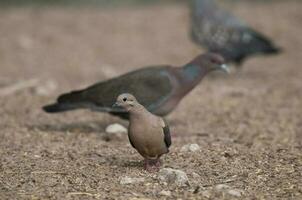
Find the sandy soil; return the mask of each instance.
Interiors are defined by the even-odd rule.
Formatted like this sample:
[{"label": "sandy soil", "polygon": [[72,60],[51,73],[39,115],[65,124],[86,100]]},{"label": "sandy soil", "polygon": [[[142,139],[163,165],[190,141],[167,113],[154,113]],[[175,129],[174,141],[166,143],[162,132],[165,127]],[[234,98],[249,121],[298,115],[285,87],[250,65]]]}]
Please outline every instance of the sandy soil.
[{"label": "sandy soil", "polygon": [[[34,78],[41,80],[39,85],[0,97],[0,120],[0,199],[232,199],[236,197],[214,188],[221,183],[233,189],[242,191],[241,199],[302,199],[302,117],[302,72],[301,68],[302,54],[302,3],[289,1],[270,4],[254,4],[240,3],[230,6],[233,11],[254,26],[273,38],[277,44],[284,48],[284,53],[276,57],[258,57],[249,60],[241,71],[228,76],[223,74],[208,77],[189,95],[184,99],[178,107],[168,118],[170,122],[173,135],[173,143],[170,154],[163,158],[164,166],[186,171],[190,181],[190,187],[177,187],[173,185],[166,185],[157,180],[156,174],[148,174],[142,170],[141,158],[130,146],[126,136],[121,140],[113,139],[109,141],[104,140],[104,130],[107,125],[116,122],[128,125],[124,121],[106,114],[78,111],[55,115],[49,115],[41,111],[41,106],[54,100],[59,93],[83,87],[93,83],[143,66],[155,64],[166,64],[181,65],[202,51],[188,40],[188,11],[183,5],[171,5],[136,8],[122,8],[110,10],[91,8],[46,8],[42,9],[26,8],[0,9],[0,90],[10,84]],[[145,182],[134,185],[121,185],[119,181],[122,176],[137,177],[145,177]],[[193,153],[183,153],[179,151],[182,146],[191,143],[198,143],[202,151]],[[172,191],[171,197],[162,196],[158,193],[163,190]],[[49,81],[57,84],[56,90],[46,89]],[[38,90],[46,92],[45,96]]]}]

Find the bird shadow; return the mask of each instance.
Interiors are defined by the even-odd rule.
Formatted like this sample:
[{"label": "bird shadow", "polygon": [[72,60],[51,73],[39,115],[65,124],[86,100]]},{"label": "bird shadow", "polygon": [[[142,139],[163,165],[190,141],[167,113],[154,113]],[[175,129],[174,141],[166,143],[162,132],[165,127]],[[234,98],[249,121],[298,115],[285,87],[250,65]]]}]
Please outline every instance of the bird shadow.
[{"label": "bird shadow", "polygon": [[120,168],[121,167],[132,168],[138,169],[142,169],[143,163],[143,161],[139,160],[136,161],[132,160],[128,160],[121,163],[119,163]]},{"label": "bird shadow", "polygon": [[102,155],[103,158],[105,158],[106,162],[107,165],[120,167],[121,168],[141,169],[142,169],[143,165],[143,160],[137,159],[131,160],[133,159],[129,159],[129,157],[120,156],[108,155]]},{"label": "bird shadow", "polygon": [[66,124],[50,124],[46,123],[42,124],[30,125],[27,127],[30,129],[37,129],[44,132],[81,132],[88,133],[103,132],[105,129],[107,125],[107,124],[102,123],[95,121],[91,122],[74,122]]}]

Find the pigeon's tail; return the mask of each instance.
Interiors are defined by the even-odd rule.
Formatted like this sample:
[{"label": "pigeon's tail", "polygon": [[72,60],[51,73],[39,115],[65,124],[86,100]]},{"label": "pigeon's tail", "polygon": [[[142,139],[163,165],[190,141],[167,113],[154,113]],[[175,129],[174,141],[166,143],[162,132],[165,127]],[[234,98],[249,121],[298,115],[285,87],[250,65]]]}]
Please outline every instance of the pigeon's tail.
[{"label": "pigeon's tail", "polygon": [[254,36],[253,45],[252,45],[255,51],[255,52],[267,54],[277,54],[281,52],[282,51],[281,48],[275,46],[271,39],[255,31],[252,32]]},{"label": "pigeon's tail", "polygon": [[282,52],[282,49],[278,47],[272,46],[268,46],[268,47],[264,49],[264,52],[267,54],[278,54]]},{"label": "pigeon's tail", "polygon": [[75,91],[59,96],[56,103],[44,106],[43,109],[46,112],[50,113],[54,113],[68,111],[80,108],[82,108],[84,104],[83,103],[83,96],[82,91]]},{"label": "pigeon's tail", "polygon": [[72,92],[60,95],[57,100],[58,103],[79,103],[85,100],[83,98],[84,94],[83,96],[83,91],[81,90],[77,91],[72,91]]},{"label": "pigeon's tail", "polygon": [[58,103],[54,103],[54,104],[47,105],[43,107],[43,110],[48,113],[54,113],[68,111],[73,110],[79,108],[71,104]]}]

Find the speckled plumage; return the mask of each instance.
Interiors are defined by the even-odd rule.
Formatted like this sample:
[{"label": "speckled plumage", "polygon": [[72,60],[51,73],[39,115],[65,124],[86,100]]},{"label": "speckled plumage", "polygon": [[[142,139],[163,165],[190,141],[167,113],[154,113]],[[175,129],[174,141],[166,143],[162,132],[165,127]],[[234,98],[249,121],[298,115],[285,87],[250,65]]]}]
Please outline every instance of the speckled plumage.
[{"label": "speckled plumage", "polygon": [[281,50],[276,47],[270,39],[247,25],[247,24],[240,19],[234,16],[230,13],[217,6],[214,0],[191,0],[191,35],[194,42],[209,50],[209,51],[219,53],[225,58],[227,62],[233,62],[239,65],[248,57],[259,54],[275,54]]}]

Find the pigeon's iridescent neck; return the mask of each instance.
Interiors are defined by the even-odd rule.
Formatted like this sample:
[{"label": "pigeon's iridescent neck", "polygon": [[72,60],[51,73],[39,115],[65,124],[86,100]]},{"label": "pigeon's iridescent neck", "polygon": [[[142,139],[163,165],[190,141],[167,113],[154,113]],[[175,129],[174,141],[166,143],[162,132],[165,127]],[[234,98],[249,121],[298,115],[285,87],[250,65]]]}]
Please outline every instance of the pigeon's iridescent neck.
[{"label": "pigeon's iridescent neck", "polygon": [[190,82],[195,83],[196,81],[200,81],[207,73],[208,72],[207,68],[199,66],[200,65],[193,64],[189,64],[185,66],[184,65],[183,72],[183,78],[185,82]]}]

